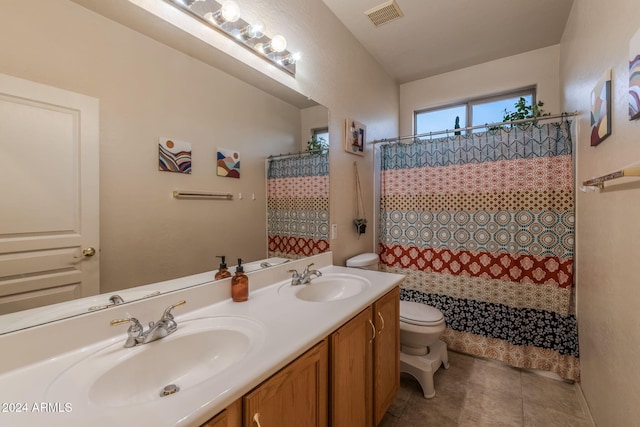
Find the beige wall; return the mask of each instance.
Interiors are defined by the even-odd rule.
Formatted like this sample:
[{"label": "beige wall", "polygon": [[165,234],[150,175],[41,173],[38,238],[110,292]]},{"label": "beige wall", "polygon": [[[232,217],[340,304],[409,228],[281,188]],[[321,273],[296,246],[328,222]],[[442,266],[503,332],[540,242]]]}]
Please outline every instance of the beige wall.
[{"label": "beige wall", "polygon": [[[581,362],[581,386],[597,426],[636,426],[640,417],[640,314],[640,281],[637,268],[640,249],[640,182],[636,179],[624,179],[600,192],[577,193],[577,280],[578,315]],[[637,0],[581,0],[575,1],[561,44],[561,77],[564,110],[579,110],[579,132],[577,140],[577,183],[640,161],[640,121],[628,121],[628,64],[629,40],[640,26]],[[599,78],[608,68],[612,69],[612,135],[596,147],[590,147],[590,93]]]},{"label": "beige wall", "polygon": [[445,105],[470,99],[526,87],[537,86],[537,98],[545,103],[543,109],[553,114],[560,113],[558,72],[560,46],[556,45],[508,57],[401,85],[400,90],[400,130],[402,135],[413,135],[413,111]]}]

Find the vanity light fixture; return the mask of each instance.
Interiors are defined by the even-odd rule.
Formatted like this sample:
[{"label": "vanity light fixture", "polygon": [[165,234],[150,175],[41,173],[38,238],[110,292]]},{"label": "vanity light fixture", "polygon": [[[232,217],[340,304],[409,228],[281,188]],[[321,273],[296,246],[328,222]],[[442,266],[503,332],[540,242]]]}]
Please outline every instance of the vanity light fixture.
[{"label": "vanity light fixture", "polygon": [[284,51],[287,43],[285,38],[280,35],[275,35],[269,42],[265,43],[257,44],[255,49],[261,52],[261,53],[268,54],[272,52],[280,53]]},{"label": "vanity light fixture", "polygon": [[164,0],[195,17],[208,26],[215,29],[274,65],[294,76],[296,72],[296,62],[302,58],[300,54],[287,51],[287,40],[281,35],[276,35],[271,38],[265,35],[265,25],[260,22],[248,23],[241,18],[239,7],[234,1],[228,0],[221,3],[215,0]]},{"label": "vanity light fixture", "polygon": [[[206,19],[219,25],[222,25],[228,22],[233,23],[237,21],[240,17],[239,8],[235,2],[229,0],[224,2],[220,8],[215,12],[207,12],[204,16]],[[199,0],[202,1],[207,1],[205,0]]]},{"label": "vanity light fixture", "polygon": [[261,38],[264,36],[264,32],[265,28],[261,21],[256,23],[247,25],[239,34],[239,36],[243,41],[252,39]]},{"label": "vanity light fixture", "polygon": [[302,55],[302,54],[298,52],[296,53],[290,54],[280,59],[280,62],[284,65],[294,64],[295,63],[301,59]]}]

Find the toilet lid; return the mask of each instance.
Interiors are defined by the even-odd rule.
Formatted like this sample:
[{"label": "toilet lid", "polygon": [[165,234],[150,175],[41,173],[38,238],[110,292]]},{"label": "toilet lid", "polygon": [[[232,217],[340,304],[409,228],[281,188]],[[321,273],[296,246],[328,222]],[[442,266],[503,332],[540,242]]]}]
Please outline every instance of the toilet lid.
[{"label": "toilet lid", "polygon": [[444,319],[442,312],[435,308],[425,304],[407,301],[400,301],[400,320],[415,325],[431,325],[441,323]]},{"label": "toilet lid", "polygon": [[346,262],[346,267],[365,267],[376,264],[379,260],[378,254],[374,253],[363,253],[348,259]]}]

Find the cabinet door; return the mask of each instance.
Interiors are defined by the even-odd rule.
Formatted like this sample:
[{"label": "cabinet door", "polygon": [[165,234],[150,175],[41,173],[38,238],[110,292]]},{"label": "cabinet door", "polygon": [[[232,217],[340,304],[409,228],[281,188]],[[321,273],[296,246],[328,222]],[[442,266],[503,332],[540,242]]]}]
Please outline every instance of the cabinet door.
[{"label": "cabinet door", "polygon": [[399,371],[399,353],[400,349],[399,332],[399,288],[398,286],[374,303],[373,309],[377,335],[374,341],[374,426],[379,424],[398,391],[400,378]]},{"label": "cabinet door", "polygon": [[372,425],[372,340],[375,335],[375,330],[372,320],[372,308],[370,306],[331,335],[330,339],[331,347],[331,392],[330,396],[331,406],[331,425],[335,427],[366,427]]},{"label": "cabinet door", "polygon": [[328,388],[328,345],[326,339],[277,373],[244,397],[244,426],[249,427],[326,427],[328,418],[327,400]]},{"label": "cabinet door", "polygon": [[242,427],[242,421],[241,400],[237,400],[232,404],[220,413],[205,423],[201,427]]}]

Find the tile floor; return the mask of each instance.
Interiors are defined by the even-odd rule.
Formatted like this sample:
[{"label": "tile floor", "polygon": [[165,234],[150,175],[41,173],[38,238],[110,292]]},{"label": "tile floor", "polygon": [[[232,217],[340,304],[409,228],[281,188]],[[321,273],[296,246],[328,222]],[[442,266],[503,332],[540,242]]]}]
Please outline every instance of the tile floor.
[{"label": "tile floor", "polygon": [[421,389],[417,381],[407,374],[401,374],[401,387],[379,427],[443,427],[454,426],[477,427],[485,426],[554,427],[593,427],[581,406],[577,391],[574,385],[508,366],[498,362],[481,359],[449,351],[450,369],[440,368],[434,376],[436,395],[433,399],[424,399]]}]

